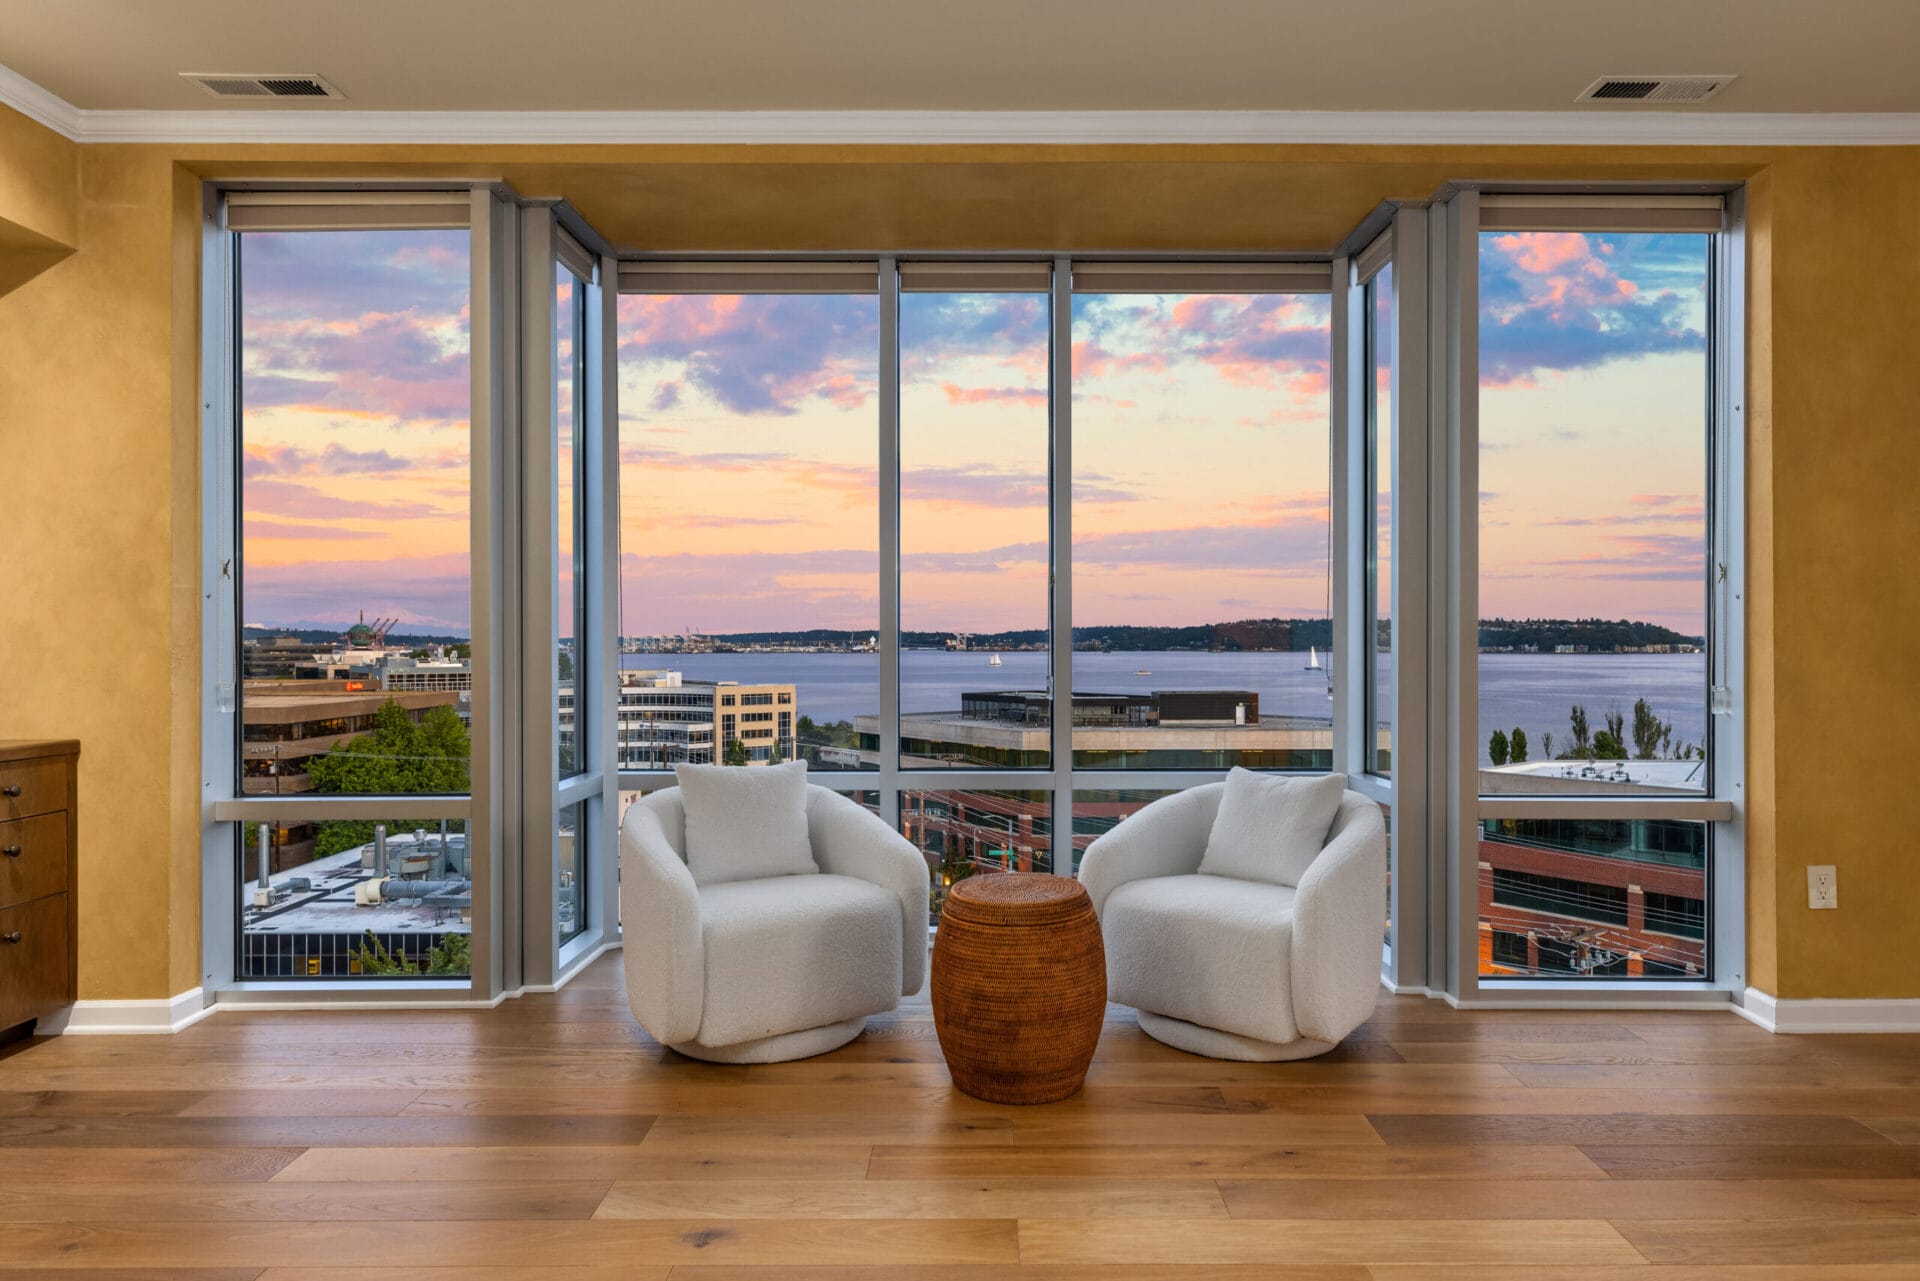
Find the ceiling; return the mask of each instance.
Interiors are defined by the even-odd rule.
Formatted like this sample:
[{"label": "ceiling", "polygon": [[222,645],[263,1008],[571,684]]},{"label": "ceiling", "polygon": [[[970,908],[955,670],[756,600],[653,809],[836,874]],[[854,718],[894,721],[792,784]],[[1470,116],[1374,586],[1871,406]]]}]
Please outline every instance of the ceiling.
[{"label": "ceiling", "polygon": [[[1604,75],[1738,74],[1739,78],[1697,113],[1919,113],[1920,2],[1904,0],[1206,0],[574,0],[565,5],[493,0],[0,0],[0,63],[82,110],[479,111],[1468,111],[1634,113],[1644,106],[1577,104],[1574,96]],[[181,72],[320,74],[347,94],[346,102],[221,102],[177,75]]]}]

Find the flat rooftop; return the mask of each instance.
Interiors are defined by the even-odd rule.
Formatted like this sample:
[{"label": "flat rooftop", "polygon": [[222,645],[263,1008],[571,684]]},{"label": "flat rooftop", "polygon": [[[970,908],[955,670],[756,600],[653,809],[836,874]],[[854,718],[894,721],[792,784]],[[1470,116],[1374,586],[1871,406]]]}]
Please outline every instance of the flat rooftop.
[{"label": "flat rooftop", "polygon": [[[371,845],[363,845],[272,874],[268,882],[278,890],[304,878],[311,888],[294,891],[265,911],[253,909],[252,898],[258,883],[257,873],[244,879],[240,888],[243,928],[246,934],[357,934],[368,930],[377,934],[471,932],[466,909],[411,901],[358,907],[354,901],[355,887],[374,876],[369,865]],[[415,835],[409,832],[388,837],[390,865],[398,869],[401,860],[415,858]],[[429,830],[426,841],[432,855],[437,855],[438,832]],[[431,879],[446,879],[437,868],[431,874]]]}]

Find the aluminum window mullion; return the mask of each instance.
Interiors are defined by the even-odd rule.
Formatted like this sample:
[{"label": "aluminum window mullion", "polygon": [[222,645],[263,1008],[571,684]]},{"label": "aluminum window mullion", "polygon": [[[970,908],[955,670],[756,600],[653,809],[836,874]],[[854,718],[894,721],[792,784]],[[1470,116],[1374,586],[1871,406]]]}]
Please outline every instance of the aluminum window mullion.
[{"label": "aluminum window mullion", "polygon": [[[1393,348],[1387,466],[1393,481],[1388,523],[1393,683],[1392,726],[1389,739],[1392,805],[1394,980],[1398,987],[1434,987],[1440,976],[1446,931],[1437,914],[1445,897],[1435,889],[1446,884],[1444,813],[1434,781],[1443,743],[1435,730],[1445,719],[1434,715],[1437,693],[1447,688],[1434,669],[1448,651],[1434,642],[1439,623],[1429,576],[1435,563],[1443,564],[1446,544],[1435,493],[1445,478],[1433,476],[1437,437],[1442,436],[1444,383],[1433,355],[1435,320],[1445,292],[1434,288],[1433,223],[1445,221],[1430,208],[1397,209],[1391,233],[1394,250],[1392,310]],[[1373,664],[1371,643],[1363,644],[1364,663]],[[1370,711],[1366,733],[1378,734]],[[1370,510],[1378,495],[1366,493]]]},{"label": "aluminum window mullion", "polygon": [[507,944],[521,950],[520,986],[552,984],[558,944],[555,908],[557,709],[557,565],[556,304],[554,222],[550,207],[532,206],[520,210],[520,240],[518,261],[520,342],[518,353],[521,384],[519,432],[520,601],[518,611],[521,658],[520,703],[523,729],[518,739],[522,814],[517,836],[522,931]]},{"label": "aluminum window mullion", "polygon": [[1728,801],[1702,797],[1662,797],[1658,796],[1600,797],[1590,795],[1557,797],[1537,796],[1511,797],[1480,797],[1476,805],[1476,820],[1536,818],[1587,818],[1606,821],[1671,820],[1716,823],[1734,817],[1735,807]]},{"label": "aluminum window mullion", "polygon": [[1366,676],[1360,661],[1363,628],[1353,626],[1349,615],[1359,597],[1354,574],[1365,559],[1358,544],[1359,512],[1367,510],[1357,487],[1366,470],[1358,452],[1366,400],[1361,382],[1365,365],[1361,336],[1366,307],[1354,303],[1365,298],[1364,286],[1355,286],[1351,261],[1343,256],[1334,260],[1330,323],[1330,512],[1329,525],[1331,654],[1333,697],[1333,768],[1354,778],[1365,771],[1363,714]]},{"label": "aluminum window mullion", "polygon": [[1732,812],[1710,831],[1709,961],[1715,981],[1741,998],[1747,982],[1745,827],[1745,561],[1745,359],[1744,346],[1747,214],[1743,189],[1727,197],[1726,230],[1714,240],[1714,309],[1710,337],[1715,357],[1713,496],[1717,526],[1710,558],[1725,576],[1719,592],[1709,598],[1709,629],[1723,656],[1718,679],[1725,690],[1724,711],[1716,716],[1710,689],[1708,741],[1715,796],[1731,805]]},{"label": "aluminum window mullion", "polygon": [[1073,759],[1072,536],[1072,259],[1062,256],[1054,259],[1050,291],[1049,411],[1050,578],[1049,679],[1051,737],[1052,838],[1050,842],[1050,867],[1055,875],[1073,875],[1072,827]]},{"label": "aluminum window mullion", "polygon": [[880,762],[878,783],[882,818],[898,830],[900,818],[900,528],[900,283],[896,259],[884,256],[879,263],[878,331],[879,335],[878,401],[879,569]]},{"label": "aluminum window mullion", "polygon": [[476,188],[471,194],[471,556],[472,707],[470,728],[472,801],[468,818],[473,880],[471,991],[487,999],[519,985],[517,854],[508,847],[519,842],[518,708],[511,694],[517,688],[520,659],[517,633],[504,624],[518,606],[518,468],[513,449],[518,418],[517,297],[518,218],[512,205],[492,188]]},{"label": "aluminum window mullion", "polygon": [[[597,719],[595,774],[601,781],[600,801],[591,819],[594,859],[588,892],[604,940],[617,937],[619,929],[617,824],[619,819],[618,738],[620,533],[617,344],[617,264],[612,257],[601,257],[597,278],[588,289],[586,365],[589,393],[586,401],[590,467],[586,489],[595,506],[587,529],[592,550],[589,631],[596,639],[598,649],[591,667]],[[576,663],[576,707],[583,705],[588,674]]]},{"label": "aluminum window mullion", "polygon": [[604,780],[598,772],[591,771],[573,775],[562,781],[553,789],[555,812],[597,795],[604,787]]},{"label": "aluminum window mullion", "polygon": [[236,465],[239,425],[239,238],[226,227],[223,194],[209,186],[202,193],[201,461],[202,477],[201,599],[201,773],[203,801],[209,803],[201,827],[201,939],[203,987],[210,993],[234,981],[239,957],[236,838],[214,811],[238,792],[237,767],[241,734],[238,710],[239,667],[236,576],[238,571]]},{"label": "aluminum window mullion", "polygon": [[1432,808],[1447,815],[1446,940],[1448,990],[1461,999],[1472,998],[1478,987],[1478,491],[1478,273],[1479,193],[1466,191],[1457,194],[1429,231],[1439,258],[1431,277],[1445,284],[1435,291],[1436,332],[1431,337],[1437,358],[1434,404],[1445,411],[1444,448],[1429,450],[1436,472],[1434,491],[1446,513],[1444,547],[1432,560],[1433,581],[1446,583],[1447,606],[1434,609],[1446,697],[1444,722],[1430,738],[1444,756],[1429,773],[1441,803]]},{"label": "aluminum window mullion", "polygon": [[295,796],[265,797],[238,797],[214,802],[207,808],[210,821],[216,823],[263,821],[269,819],[343,821],[391,819],[471,819],[478,809],[468,796],[412,796],[318,795],[310,793]]}]

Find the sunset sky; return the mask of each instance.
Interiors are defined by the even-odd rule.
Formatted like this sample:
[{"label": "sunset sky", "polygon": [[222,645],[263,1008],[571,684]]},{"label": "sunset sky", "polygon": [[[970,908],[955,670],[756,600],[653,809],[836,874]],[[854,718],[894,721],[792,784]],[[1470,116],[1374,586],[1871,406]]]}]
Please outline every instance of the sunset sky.
[{"label": "sunset sky", "polygon": [[1622,617],[1657,622],[1696,636],[1704,630],[1707,239],[1706,235],[1487,234],[1481,235],[1480,612],[1483,617]]},{"label": "sunset sky", "polygon": [[[278,626],[341,626],[358,615],[400,617],[403,630],[468,630],[468,397],[466,232],[248,233],[243,239],[244,619]],[[868,632],[877,624],[877,300],[872,296],[677,296],[620,299],[622,633],[829,627]],[[1698,632],[1702,615],[1706,238],[1559,234],[1486,235],[1482,244],[1482,614],[1639,617]],[[1074,299],[1075,622],[1181,624],[1326,612],[1328,299],[1323,296],[1088,295]],[[979,631],[1046,623],[1047,304],[1040,294],[906,294],[902,306],[902,613],[907,628]]]},{"label": "sunset sky", "polygon": [[469,443],[468,232],[460,231],[245,233],[241,252],[243,621],[274,626],[342,627],[359,616],[401,618],[403,630],[466,634],[469,629]]}]

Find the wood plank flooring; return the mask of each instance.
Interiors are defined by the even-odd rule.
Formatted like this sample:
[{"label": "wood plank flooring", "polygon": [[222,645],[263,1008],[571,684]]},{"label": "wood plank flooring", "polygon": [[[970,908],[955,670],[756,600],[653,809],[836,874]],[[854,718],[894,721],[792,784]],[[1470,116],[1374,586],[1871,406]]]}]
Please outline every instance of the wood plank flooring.
[{"label": "wood plank flooring", "polygon": [[1419,998],[1384,998],[1375,1019],[1332,1055],[1297,1064],[1212,1063],[1151,1042],[1123,1009],[1112,1008],[1086,1091],[1063,1103],[1025,1110],[984,1104],[952,1091],[924,1001],[911,1002],[840,1052],[796,1064],[722,1068],[682,1059],[647,1039],[627,1014],[617,953],[553,996],[528,996],[489,1012],[221,1013],[174,1037],[37,1039],[0,1050],[0,1277],[177,1281],[1035,1281],[1556,1281],[1920,1281],[1920,1037],[1771,1037],[1728,1013],[1458,1012]]}]

